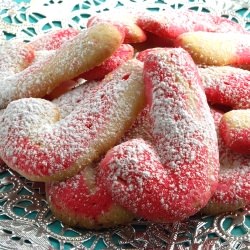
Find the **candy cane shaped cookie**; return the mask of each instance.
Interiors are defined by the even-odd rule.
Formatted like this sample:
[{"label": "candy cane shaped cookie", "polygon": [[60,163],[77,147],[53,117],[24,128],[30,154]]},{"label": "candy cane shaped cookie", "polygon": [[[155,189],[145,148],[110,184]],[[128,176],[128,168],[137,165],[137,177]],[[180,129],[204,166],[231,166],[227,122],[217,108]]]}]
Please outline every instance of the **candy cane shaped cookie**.
[{"label": "candy cane shaped cookie", "polygon": [[144,105],[144,87],[142,81],[142,67],[141,62],[133,60],[125,64],[112,74],[101,88],[89,95],[67,116],[60,121],[60,113],[57,107],[52,103],[42,99],[26,98],[11,102],[6,109],[0,119],[0,157],[6,162],[8,166],[15,170],[30,180],[39,181],[47,181],[62,180],[75,174],[87,165],[96,160],[119,140],[125,131],[131,124]]},{"label": "candy cane shaped cookie", "polygon": [[218,67],[214,66],[215,67],[200,68],[199,71],[202,78],[202,82],[208,101],[212,104],[221,104],[230,107],[234,109],[250,109],[250,72],[246,70],[241,69],[228,66],[222,66]]},{"label": "candy cane shaped cookie", "polygon": [[233,110],[224,114],[221,119],[219,126],[219,129],[220,135],[222,139],[226,146],[230,148],[233,151],[244,154],[250,154],[250,109],[245,109],[247,110]]},{"label": "candy cane shaped cookie", "polygon": [[4,78],[0,84],[0,109],[5,108],[10,101],[25,97],[42,97],[49,93],[62,82],[69,80],[88,70],[100,64],[114,53],[123,41],[123,36],[114,26],[107,24],[98,24],[82,32],[77,36],[71,40],[66,42],[58,49],[43,61],[38,62],[33,64],[17,74]]},{"label": "candy cane shaped cookie", "polygon": [[229,65],[246,69],[250,69],[250,34],[228,33],[222,33],[200,32],[189,32],[181,35],[176,39],[175,44],[178,47],[182,47],[190,53],[194,61],[198,64],[210,65],[219,66]]},{"label": "candy cane shaped cookie", "polygon": [[93,229],[105,228],[130,222],[134,217],[133,215],[112,201],[111,196],[96,177],[96,173],[99,169],[93,164],[86,167],[77,175],[62,182],[46,183],[46,195],[50,208],[55,216],[69,226],[75,226]]},{"label": "candy cane shaped cookie", "polygon": [[196,66],[189,55],[182,49],[172,49],[150,55],[144,63],[144,77],[150,110],[149,114],[152,121],[152,133],[156,143],[153,147],[142,139],[130,140],[119,145],[110,150],[100,164],[101,169],[98,175],[112,195],[113,200],[138,216],[154,221],[165,222],[179,221],[192,215],[205,206],[215,190],[217,184],[219,165],[217,139],[213,120],[201,84],[201,80]]},{"label": "candy cane shaped cookie", "polygon": [[224,143],[220,135],[218,126],[220,122],[223,115],[222,113],[216,110],[212,110],[212,112],[217,129],[218,137],[219,148],[220,162],[220,167],[219,180],[217,188],[214,194],[207,205],[202,211],[207,214],[218,214],[223,212],[232,211],[236,210],[250,204],[250,159],[249,155],[244,155],[236,153],[230,150]]},{"label": "candy cane shaped cookie", "polygon": [[[55,182],[46,184],[46,194],[49,206],[55,216],[67,225],[95,229],[111,227],[117,225],[126,223],[135,217],[127,211],[113,202],[111,197],[100,181],[96,177],[96,173],[98,170],[97,164],[95,163],[87,166],[77,175],[62,182]],[[57,105],[61,114],[61,118],[63,118],[70,114],[74,110],[77,105],[81,105],[81,101],[87,98],[87,96],[97,91],[104,83],[100,81],[98,82],[90,81],[92,82],[85,82],[76,88],[62,95],[58,98],[53,100],[53,103]]]},{"label": "candy cane shaped cookie", "polygon": [[246,33],[243,27],[239,24],[222,17],[212,15],[212,14],[205,13],[189,10],[174,10],[171,8],[167,8],[164,12],[155,14],[155,13],[146,12],[138,15],[136,24],[144,30],[151,32],[164,39],[169,40],[167,39],[174,40],[180,35],[187,32],[196,31],[221,32],[222,33],[233,32],[242,33]]}]

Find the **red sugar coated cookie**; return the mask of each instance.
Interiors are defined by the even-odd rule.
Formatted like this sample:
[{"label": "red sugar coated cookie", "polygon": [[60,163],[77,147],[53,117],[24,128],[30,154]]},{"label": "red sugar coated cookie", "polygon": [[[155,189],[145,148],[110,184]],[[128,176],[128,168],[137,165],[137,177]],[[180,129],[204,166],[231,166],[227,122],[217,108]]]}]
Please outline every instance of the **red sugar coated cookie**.
[{"label": "red sugar coated cookie", "polygon": [[250,109],[245,109],[247,110],[233,110],[224,114],[221,119],[219,126],[219,129],[220,135],[222,139],[226,146],[230,148],[233,151],[244,154],[250,154]]},{"label": "red sugar coated cookie", "polygon": [[46,33],[39,37],[37,37],[32,41],[28,44],[32,46],[34,50],[55,50],[61,47],[63,43],[64,43],[69,40],[70,40],[74,37],[79,34],[80,31],[73,28],[68,28],[64,29],[61,29],[51,32]]},{"label": "red sugar coated cookie", "polygon": [[123,63],[133,58],[134,54],[134,50],[132,46],[128,44],[122,44],[112,56],[104,61],[102,64],[94,68],[93,69],[82,74],[78,77],[88,80],[100,80],[104,78],[107,74],[114,70],[118,67]]},{"label": "red sugar coated cookie", "polygon": [[43,60],[36,62],[17,74],[14,74],[3,79],[0,84],[0,109],[5,108],[10,101],[26,97],[42,97],[51,92],[56,87],[63,82],[78,76],[79,74],[89,70],[100,64],[114,53],[119,47],[123,41],[123,37],[116,27],[107,23],[105,24],[98,24],[82,32],[71,40],[66,42],[58,49],[53,53],[49,53],[49,56],[45,56]]},{"label": "red sugar coated cookie", "polygon": [[232,32],[247,33],[239,24],[222,17],[216,16],[206,13],[199,12],[190,10],[175,10],[171,8],[167,8],[164,12],[160,14],[150,13],[142,13],[137,19],[137,23],[143,30],[151,32],[162,38],[167,39],[176,39],[179,35],[187,32],[196,31],[221,32],[222,33]]},{"label": "red sugar coated cookie", "polygon": [[113,202],[111,197],[100,181],[96,177],[96,173],[97,169],[93,165],[85,167],[80,173],[65,181],[46,184],[46,194],[49,206],[55,216],[69,226],[86,227],[84,228],[96,229],[115,226],[116,225],[127,223],[133,219],[133,215],[122,208]]},{"label": "red sugar coated cookie", "polygon": [[57,107],[52,103],[42,99],[26,98],[11,102],[6,109],[0,119],[0,157],[6,162],[8,166],[15,170],[30,180],[39,181],[49,181],[62,180],[75,174],[92,161],[97,159],[110,148],[119,141],[121,137],[130,126],[138,114],[144,106],[144,88],[142,80],[142,65],[140,61],[133,60],[124,64],[115,72],[110,75],[104,80],[105,84],[95,92],[90,93],[68,116],[59,121],[60,113]]},{"label": "red sugar coated cookie", "polygon": [[250,159],[249,155],[244,155],[236,153],[230,150],[224,143],[220,135],[218,127],[223,114],[216,110],[212,110],[212,112],[217,129],[219,143],[220,165],[219,182],[216,190],[214,194],[207,205],[202,211],[208,214],[217,214],[229,211],[233,211],[250,204]]},{"label": "red sugar coated cookie", "polygon": [[228,66],[222,66],[220,67],[214,67],[200,68],[199,71],[202,78],[203,85],[208,101],[212,104],[221,104],[230,107],[234,109],[250,109],[250,72],[246,70],[241,69]]},{"label": "red sugar coated cookie", "polygon": [[145,41],[146,39],[146,35],[144,31],[136,24],[136,20],[134,16],[128,13],[124,13],[124,10],[121,16],[121,14],[116,12],[114,13],[109,13],[109,15],[106,14],[102,15],[94,16],[89,19],[87,23],[87,27],[90,27],[98,23],[110,23],[114,25],[125,35],[124,39],[124,43],[140,43]]},{"label": "red sugar coated cookie", "polygon": [[250,69],[250,34],[228,33],[222,33],[200,32],[189,32],[181,35],[176,39],[175,44],[176,47],[181,47],[190,53],[192,57],[197,64],[220,66],[229,65],[246,69]]},{"label": "red sugar coated cookie", "polygon": [[172,222],[182,220],[194,214],[206,205],[216,188],[218,177],[219,161],[216,132],[211,114],[203,91],[201,87],[201,80],[196,66],[189,55],[182,49],[171,49],[166,51],[150,55],[144,63],[144,80],[149,98],[149,114],[152,121],[152,133],[156,143],[153,147],[141,139],[130,140],[119,145],[110,150],[100,164],[100,177],[116,202],[138,216],[154,221],[163,222]]}]

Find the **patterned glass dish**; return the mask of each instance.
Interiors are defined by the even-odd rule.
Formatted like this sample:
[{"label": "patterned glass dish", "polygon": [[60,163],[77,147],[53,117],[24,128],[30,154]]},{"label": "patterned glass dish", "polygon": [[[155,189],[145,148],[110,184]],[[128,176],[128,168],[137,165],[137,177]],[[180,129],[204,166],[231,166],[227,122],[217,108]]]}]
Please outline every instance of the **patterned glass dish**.
[{"label": "patterned glass dish", "polygon": [[[213,249],[230,250],[228,249],[243,250],[250,249],[250,206],[236,212],[223,214],[215,217],[197,215],[183,222],[171,224],[156,224],[141,220],[137,220],[128,225],[106,230],[98,231],[83,230],[69,228],[56,219],[49,211],[44,195],[44,184],[31,182],[12,171],[5,165],[1,165],[0,170],[0,249],[96,249],[167,249],[171,250],[200,249],[208,250]],[[12,38],[24,41],[30,41],[35,36],[51,30],[69,26],[79,28],[86,28],[86,19],[97,13],[112,11],[117,8],[129,8],[146,9],[150,11],[162,11],[169,6],[176,8],[187,8],[199,11],[209,12],[226,17],[239,23],[250,30],[250,1],[246,0],[239,1],[235,0],[157,0],[65,0],[21,0],[17,1],[5,0],[0,0],[0,42]]]}]

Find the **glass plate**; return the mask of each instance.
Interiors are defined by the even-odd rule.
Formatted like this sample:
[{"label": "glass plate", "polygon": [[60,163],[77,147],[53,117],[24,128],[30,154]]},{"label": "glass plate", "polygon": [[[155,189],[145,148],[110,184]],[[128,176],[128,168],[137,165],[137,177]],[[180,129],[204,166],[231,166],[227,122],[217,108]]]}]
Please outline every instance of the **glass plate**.
[{"label": "glass plate", "polygon": [[[137,220],[128,225],[106,230],[99,231],[81,230],[69,228],[56,220],[49,210],[44,195],[44,184],[31,182],[15,173],[3,164],[0,168],[0,249],[87,249],[167,249],[171,250],[200,249],[204,250],[217,249],[250,249],[250,206],[233,213],[228,213],[213,217],[197,215],[183,222],[171,224],[156,224],[141,220]],[[26,0],[20,1],[0,0],[0,42],[12,38],[25,41],[29,41],[35,36],[51,30],[69,26],[79,28],[86,28],[86,19],[97,13],[111,11],[118,7],[125,8],[147,9],[151,11],[163,11],[168,6],[175,8],[188,8],[193,10],[210,12],[225,16],[238,22],[248,30],[250,25],[250,1],[246,0],[239,1],[235,0],[191,0],[146,1],[140,0],[76,0],[72,1],[68,0]]]}]

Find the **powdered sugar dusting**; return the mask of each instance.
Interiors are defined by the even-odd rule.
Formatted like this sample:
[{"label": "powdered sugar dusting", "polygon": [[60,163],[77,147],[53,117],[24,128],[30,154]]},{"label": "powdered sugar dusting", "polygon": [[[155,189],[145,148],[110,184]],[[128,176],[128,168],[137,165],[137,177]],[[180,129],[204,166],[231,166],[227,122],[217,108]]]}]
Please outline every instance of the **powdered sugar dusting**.
[{"label": "powdered sugar dusting", "polygon": [[33,52],[35,53],[35,57],[33,61],[33,63],[43,63],[49,59],[49,57],[55,53],[55,50],[41,50]]},{"label": "powdered sugar dusting", "polygon": [[[19,97],[23,97],[31,95],[36,98],[36,94],[32,95],[30,89],[31,89],[35,86],[37,91],[39,92],[39,90],[43,87],[41,83],[45,81],[46,81],[44,73],[40,71],[43,65],[44,64],[45,64],[48,59],[48,57],[43,57],[43,60],[36,61],[31,65],[24,70],[20,72],[13,75],[9,75],[2,79],[1,83],[0,84],[0,108],[4,108],[8,105],[7,104]],[[48,83],[51,83],[50,79]],[[35,72],[34,76],[33,72]],[[34,85],[31,84],[33,83]]]},{"label": "powdered sugar dusting", "polygon": [[149,116],[149,106],[147,105],[137,117],[135,121],[132,125],[130,129],[129,129],[121,140],[122,142],[137,138],[141,138],[143,139],[152,145],[156,144],[156,143],[152,135],[152,122]]},{"label": "powdered sugar dusting", "polygon": [[26,45],[26,44],[19,42],[9,42],[9,41],[0,45],[0,59],[1,57],[0,66],[0,77],[1,79],[6,77],[12,74],[18,73],[24,69],[33,61],[34,57],[34,51],[31,47]]},{"label": "powdered sugar dusting", "polygon": [[222,104],[231,107],[235,109],[243,109],[250,108],[250,72],[246,70],[241,69],[228,66],[222,67],[214,67],[200,68],[199,71],[202,78],[202,83],[204,87],[205,92],[209,102],[213,104]]},{"label": "powdered sugar dusting", "polygon": [[102,82],[94,81],[87,82],[83,79],[79,79],[75,80],[76,82],[75,86],[79,85],[79,86],[72,90],[53,100],[52,102],[59,107],[61,115],[61,118],[63,118],[70,114],[75,108],[77,105],[81,105],[80,102],[86,98],[89,93],[93,93],[98,90],[99,85],[101,88]]}]

